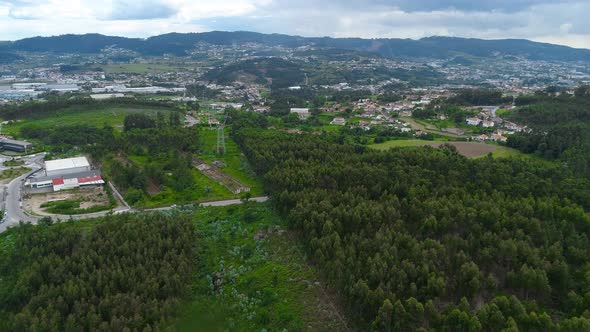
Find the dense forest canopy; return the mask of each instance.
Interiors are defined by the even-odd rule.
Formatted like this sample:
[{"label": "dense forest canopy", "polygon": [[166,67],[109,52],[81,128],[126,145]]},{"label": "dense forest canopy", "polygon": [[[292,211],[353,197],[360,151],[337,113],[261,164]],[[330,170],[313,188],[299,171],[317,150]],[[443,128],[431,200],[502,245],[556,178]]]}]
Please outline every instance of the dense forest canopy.
[{"label": "dense forest canopy", "polygon": [[540,95],[525,99],[530,100],[529,104],[519,107],[509,118],[515,122],[524,124],[530,127],[531,131],[509,136],[508,146],[516,148],[526,153],[534,153],[541,157],[552,160],[559,160],[563,161],[578,174],[590,178],[590,96],[587,87],[580,87],[573,96],[563,94],[555,96]]},{"label": "dense forest canopy", "polygon": [[44,226],[24,225],[13,230],[7,246],[0,249],[0,331],[157,331],[165,327],[176,314],[179,302],[186,293],[194,269],[195,247],[195,231],[191,219],[183,216],[166,217],[159,215],[126,215],[107,218],[89,230],[74,227],[70,222],[62,225]]},{"label": "dense forest canopy", "polygon": [[498,331],[505,329],[532,331],[558,330],[577,331],[590,329],[590,266],[586,263],[590,253],[590,218],[586,212],[589,208],[590,180],[576,177],[567,167],[531,160],[486,158],[471,160],[460,156],[452,147],[396,149],[380,152],[352,146],[336,144],[312,135],[290,135],[253,127],[264,123],[255,116],[243,115],[234,118],[235,135],[257,172],[264,177],[267,190],[272,194],[276,206],[288,219],[292,227],[301,231],[308,252],[345,297],[359,325],[381,331],[441,330],[446,331]]}]

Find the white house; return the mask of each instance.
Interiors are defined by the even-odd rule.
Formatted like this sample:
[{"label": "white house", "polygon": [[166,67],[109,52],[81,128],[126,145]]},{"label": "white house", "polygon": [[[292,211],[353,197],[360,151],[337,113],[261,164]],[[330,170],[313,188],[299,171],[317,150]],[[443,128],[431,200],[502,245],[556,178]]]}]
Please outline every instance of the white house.
[{"label": "white house", "polygon": [[480,124],[482,120],[478,118],[467,118],[466,121],[468,125],[471,125],[476,126]]}]

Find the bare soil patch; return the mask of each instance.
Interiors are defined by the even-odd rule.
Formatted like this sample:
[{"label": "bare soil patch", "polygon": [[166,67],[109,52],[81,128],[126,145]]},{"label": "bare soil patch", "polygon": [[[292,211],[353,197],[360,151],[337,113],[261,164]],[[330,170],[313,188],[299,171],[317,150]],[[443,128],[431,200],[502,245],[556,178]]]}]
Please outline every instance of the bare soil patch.
[{"label": "bare soil patch", "polygon": [[435,147],[439,147],[444,144],[449,144],[455,146],[460,154],[464,156],[472,158],[472,157],[476,157],[488,154],[493,152],[499,149],[500,147],[496,145],[474,142],[435,142],[428,145]]},{"label": "bare soil patch", "polygon": [[80,209],[90,208],[96,206],[104,206],[109,204],[109,197],[103,187],[98,187],[94,188],[89,188],[65,191],[37,194],[31,195],[23,200],[23,208],[26,210],[38,215],[53,215],[47,212],[46,209],[41,207],[42,204],[53,201],[74,200],[83,200],[80,204]]}]

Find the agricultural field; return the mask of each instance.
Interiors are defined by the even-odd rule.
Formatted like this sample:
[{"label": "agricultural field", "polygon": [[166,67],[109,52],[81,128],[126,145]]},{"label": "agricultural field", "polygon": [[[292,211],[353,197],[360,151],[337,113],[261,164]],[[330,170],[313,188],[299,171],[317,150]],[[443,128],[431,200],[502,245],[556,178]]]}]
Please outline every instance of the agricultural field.
[{"label": "agricultural field", "polygon": [[116,129],[121,129],[125,116],[129,114],[138,113],[143,113],[153,115],[159,112],[166,113],[172,110],[163,108],[137,107],[118,107],[96,108],[96,106],[88,106],[82,105],[80,106],[68,107],[47,117],[42,117],[36,116],[25,120],[11,121],[2,127],[3,133],[9,135],[19,138],[23,138],[19,129],[29,125],[52,128],[60,126],[88,125],[100,127],[107,125],[114,127]]},{"label": "agricultural field", "polygon": [[445,142],[441,141],[435,142],[416,139],[412,139],[410,140],[394,140],[378,144],[370,145],[371,148],[381,150],[385,150],[396,147],[413,147],[424,146],[439,147],[444,144],[450,144],[456,147],[459,153],[470,158],[475,158],[485,156],[491,153],[493,157],[498,157],[502,158],[507,157],[520,157],[525,156],[517,150],[494,144],[489,144],[474,142],[455,142],[451,141]]}]

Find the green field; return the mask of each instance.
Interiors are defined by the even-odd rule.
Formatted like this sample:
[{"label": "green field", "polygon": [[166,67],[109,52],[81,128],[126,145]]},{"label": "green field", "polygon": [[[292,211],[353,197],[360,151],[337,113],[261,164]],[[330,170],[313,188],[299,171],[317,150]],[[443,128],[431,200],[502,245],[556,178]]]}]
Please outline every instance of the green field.
[{"label": "green field", "polygon": [[20,167],[18,168],[14,168],[5,170],[1,172],[0,173],[0,180],[3,180],[16,178],[30,171],[30,168]]},{"label": "green field", "polygon": [[144,113],[153,115],[159,112],[170,112],[170,109],[163,109],[144,107],[140,108],[136,107],[115,107],[101,108],[97,109],[96,106],[76,106],[63,109],[62,111],[56,112],[47,117],[34,117],[24,120],[12,121],[2,127],[3,133],[16,137],[20,137],[20,129],[24,126],[33,124],[44,127],[55,127],[67,125],[90,125],[100,127],[107,125],[117,128],[122,126],[125,116],[132,113]]},{"label": "green field", "polygon": [[[240,206],[198,209],[195,219],[201,243],[199,262],[200,272],[196,274],[191,300],[186,303],[177,328],[181,331],[340,331],[345,329],[335,312],[333,304],[323,291],[317,271],[308,265],[303,249],[290,232],[286,231],[287,225],[272,210],[267,204],[250,203]],[[221,278],[223,286],[215,288],[212,283],[214,278]]]},{"label": "green field", "polygon": [[531,158],[535,158],[534,156],[526,155],[519,151],[518,150],[495,144],[483,144],[472,142],[454,142],[450,141],[446,142],[442,141],[430,141],[415,139],[411,139],[407,140],[394,140],[378,144],[373,144],[368,147],[379,150],[387,150],[391,148],[406,147],[430,146],[442,143],[459,143],[460,147],[458,147],[459,152],[474,158],[480,158],[487,155],[489,151],[482,151],[478,153],[478,148],[489,148],[494,150],[489,152],[493,157],[502,158],[518,157]]},{"label": "green field", "polygon": [[391,148],[398,147],[408,147],[425,146],[434,142],[432,141],[423,140],[417,139],[409,139],[405,140],[401,139],[399,140],[393,140],[382,143],[370,145],[371,148],[379,150],[387,150]]},{"label": "green field", "polygon": [[[262,184],[251,169],[245,157],[240,151],[235,141],[231,138],[229,129],[225,128],[225,140],[227,152],[223,155],[216,154],[217,138],[217,130],[206,127],[201,127],[200,132],[200,136],[202,143],[201,152],[198,157],[203,160],[209,163],[218,160],[227,164],[227,167],[222,168],[223,172],[231,176],[242,183],[250,187],[252,196],[258,196],[263,194]],[[226,188],[225,191],[232,195]]]}]

